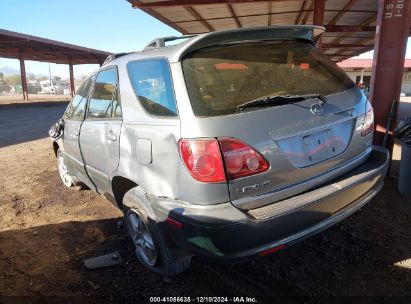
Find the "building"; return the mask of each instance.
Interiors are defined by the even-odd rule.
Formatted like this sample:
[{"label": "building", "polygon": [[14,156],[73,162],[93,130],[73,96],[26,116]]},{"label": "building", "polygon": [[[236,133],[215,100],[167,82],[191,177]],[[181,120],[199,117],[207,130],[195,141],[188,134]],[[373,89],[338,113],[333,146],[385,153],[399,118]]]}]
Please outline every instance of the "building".
[{"label": "building", "polygon": [[[364,87],[364,91],[369,92],[370,88],[370,82],[372,71],[373,59],[350,59],[337,63],[350,77],[356,84],[362,83]],[[405,59],[404,66],[404,72],[402,81],[401,92],[402,96],[411,96],[411,59]]]}]

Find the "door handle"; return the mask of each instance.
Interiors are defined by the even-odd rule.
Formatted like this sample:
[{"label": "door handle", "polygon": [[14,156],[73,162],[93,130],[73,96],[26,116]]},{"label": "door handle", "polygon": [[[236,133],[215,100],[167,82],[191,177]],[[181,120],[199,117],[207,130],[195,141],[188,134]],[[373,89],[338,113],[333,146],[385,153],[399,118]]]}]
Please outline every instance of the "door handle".
[{"label": "door handle", "polygon": [[117,137],[112,130],[109,130],[106,136],[106,139],[112,141],[116,141],[117,139]]}]

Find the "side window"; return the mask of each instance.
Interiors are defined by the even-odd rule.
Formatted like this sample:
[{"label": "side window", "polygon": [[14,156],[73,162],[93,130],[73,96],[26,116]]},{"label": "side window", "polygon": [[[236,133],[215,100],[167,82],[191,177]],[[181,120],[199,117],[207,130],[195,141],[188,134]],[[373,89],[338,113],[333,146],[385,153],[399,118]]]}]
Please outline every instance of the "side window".
[{"label": "side window", "polygon": [[96,119],[101,119],[115,117],[121,117],[121,110],[117,92],[118,80],[117,74],[117,70],[113,68],[101,71],[97,76],[92,93],[90,98],[88,111],[87,118]]},{"label": "side window", "polygon": [[92,82],[90,78],[86,79],[88,80],[85,80],[78,90],[77,93],[70,104],[66,112],[66,119],[75,120],[83,120],[84,118],[87,101],[88,94]]},{"label": "side window", "polygon": [[145,110],[152,115],[172,117],[177,115],[176,101],[175,100],[168,62],[164,59],[153,59],[151,60],[146,60],[129,62],[127,66],[130,79],[132,85],[135,93]]}]

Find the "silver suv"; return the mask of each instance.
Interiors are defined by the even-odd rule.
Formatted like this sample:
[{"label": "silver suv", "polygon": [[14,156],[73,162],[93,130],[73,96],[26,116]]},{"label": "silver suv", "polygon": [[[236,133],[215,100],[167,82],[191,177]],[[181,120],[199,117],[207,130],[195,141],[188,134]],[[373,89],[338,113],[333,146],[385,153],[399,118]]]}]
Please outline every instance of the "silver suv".
[{"label": "silver suv", "polygon": [[[83,83],[64,114],[64,131],[53,142],[61,178],[66,186],[83,183],[119,206],[124,212],[127,229],[135,245],[138,259],[149,269],[167,276],[177,275],[188,268],[193,255],[224,261],[236,261],[266,255],[285,248],[342,220],[369,202],[382,187],[389,159],[387,150],[373,146],[373,110],[367,99],[346,74],[314,46],[323,33],[324,28],[309,26],[274,26],[214,32],[203,35],[155,39],[141,52],[111,55],[99,70]],[[166,46],[171,40],[182,39],[180,43]]]}]

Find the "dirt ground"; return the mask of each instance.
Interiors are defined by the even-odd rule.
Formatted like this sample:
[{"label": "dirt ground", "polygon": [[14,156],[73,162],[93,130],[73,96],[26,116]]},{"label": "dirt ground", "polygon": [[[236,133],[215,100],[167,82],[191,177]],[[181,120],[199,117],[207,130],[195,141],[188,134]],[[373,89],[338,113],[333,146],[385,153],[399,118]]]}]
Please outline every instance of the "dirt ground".
[{"label": "dirt ground", "polygon": [[[223,294],[253,296],[263,300],[262,296],[300,297],[334,299],[351,296],[367,301],[363,296],[397,296],[396,301],[407,303],[411,298],[411,199],[403,197],[396,190],[395,180],[388,178],[386,188],[366,208],[325,232],[274,255],[238,265],[220,265],[194,258],[190,271],[170,281],[147,271],[136,262],[131,243],[119,225],[121,213],[103,198],[89,190],[67,189],[60,183],[55,164],[55,160],[48,138],[0,148],[0,301],[13,303],[16,299],[12,296],[49,297],[57,298],[84,297],[92,302],[103,299],[110,301],[137,296],[157,295],[166,296],[206,296]],[[121,266],[91,271],[85,270],[82,265],[82,259],[118,249],[125,262]]]},{"label": "dirt ground", "polygon": [[38,94],[28,94],[29,101],[26,101],[22,99],[22,94],[20,93],[16,93],[12,92],[8,93],[4,92],[0,92],[0,105],[11,104],[25,104],[35,102],[62,102],[60,101],[66,102],[70,100],[71,99],[71,95],[58,95]]},{"label": "dirt ground", "polygon": [[[374,303],[379,301],[411,304],[411,198],[402,197],[397,191],[395,178],[387,178],[386,185],[380,194],[359,212],[323,233],[275,254],[246,263],[231,265],[222,265],[195,258],[190,269],[180,276],[171,280],[163,278],[146,270],[137,263],[131,244],[121,226],[121,213],[107,201],[90,190],[68,189],[60,183],[50,140],[44,138],[0,147],[0,302],[42,303],[46,300],[53,302],[115,302],[121,299],[141,303],[148,300],[147,296],[214,296],[219,295],[256,297],[259,301],[272,303],[272,297],[279,297],[277,302],[305,302],[322,303],[332,301]],[[104,269],[89,271],[82,266],[82,259],[113,251],[118,249],[124,261],[121,265]],[[392,163],[394,176],[398,170],[398,159]]]}]

